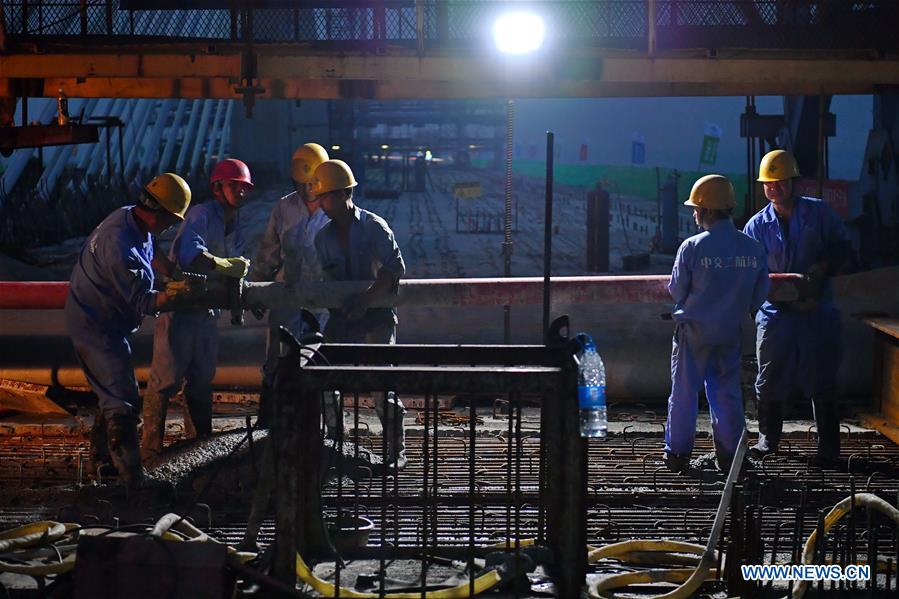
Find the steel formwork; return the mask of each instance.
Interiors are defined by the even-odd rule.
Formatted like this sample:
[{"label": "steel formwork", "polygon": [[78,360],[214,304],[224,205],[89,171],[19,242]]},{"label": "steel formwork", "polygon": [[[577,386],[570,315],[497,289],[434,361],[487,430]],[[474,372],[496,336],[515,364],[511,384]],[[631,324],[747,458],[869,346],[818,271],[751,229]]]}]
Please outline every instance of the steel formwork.
[{"label": "steel formwork", "polygon": [[[553,560],[546,566],[561,596],[576,596],[583,587],[586,573],[586,444],[578,433],[576,360],[569,345],[561,338],[552,346],[491,346],[299,345],[291,339],[281,343],[287,350],[276,374],[276,409],[273,421],[276,503],[276,574],[287,582],[295,581],[295,552],[307,559],[334,560],[334,549],[323,519],[344,512],[371,517],[380,524],[368,547],[341,551],[342,557],[380,559],[379,592],[384,592],[384,566],[387,559],[420,560],[422,594],[430,567],[441,560],[460,560],[467,565],[469,584],[474,588],[476,562],[495,549],[497,534],[515,558],[531,543],[548,548]],[[401,397],[423,396],[421,449],[411,453],[415,476],[400,475],[394,466],[385,465],[387,443],[372,443],[373,457],[362,446],[359,418],[360,395],[392,391]],[[508,429],[486,441],[479,430],[477,398],[500,398],[508,404]],[[338,418],[337,442],[325,442],[321,425],[323,406],[339,390],[351,409],[349,432]],[[464,435],[449,436],[450,426],[441,422],[440,399],[451,395],[468,404],[459,414],[464,420]],[[538,431],[521,429],[524,402],[538,402],[541,408]],[[370,465],[361,467],[369,482],[358,483],[359,459],[370,458]],[[334,580],[339,587],[343,563],[336,559]]]}]

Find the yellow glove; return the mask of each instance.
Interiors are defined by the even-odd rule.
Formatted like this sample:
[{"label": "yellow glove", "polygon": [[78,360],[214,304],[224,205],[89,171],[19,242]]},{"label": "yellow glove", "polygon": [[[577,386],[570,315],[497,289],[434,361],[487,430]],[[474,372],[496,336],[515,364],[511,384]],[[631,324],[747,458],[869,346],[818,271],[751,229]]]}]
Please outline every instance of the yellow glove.
[{"label": "yellow glove", "polygon": [[198,303],[203,297],[206,291],[205,287],[206,279],[205,275],[199,275],[192,273],[184,273],[185,277],[180,280],[167,282],[163,292],[174,305],[183,306]]},{"label": "yellow glove", "polygon": [[241,256],[239,257],[224,258],[212,257],[215,264],[215,270],[227,277],[236,278],[242,278],[246,276],[249,270],[250,261]]}]

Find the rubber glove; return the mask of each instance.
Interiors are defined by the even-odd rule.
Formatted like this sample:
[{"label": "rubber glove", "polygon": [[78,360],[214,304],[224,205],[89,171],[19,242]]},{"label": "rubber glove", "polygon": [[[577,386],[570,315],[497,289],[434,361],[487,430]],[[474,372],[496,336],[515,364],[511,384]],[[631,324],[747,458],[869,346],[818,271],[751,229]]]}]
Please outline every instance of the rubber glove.
[{"label": "rubber glove", "polygon": [[242,278],[246,276],[249,270],[250,261],[244,257],[241,256],[237,257],[223,258],[213,257],[215,265],[215,270],[227,277],[236,278]]}]

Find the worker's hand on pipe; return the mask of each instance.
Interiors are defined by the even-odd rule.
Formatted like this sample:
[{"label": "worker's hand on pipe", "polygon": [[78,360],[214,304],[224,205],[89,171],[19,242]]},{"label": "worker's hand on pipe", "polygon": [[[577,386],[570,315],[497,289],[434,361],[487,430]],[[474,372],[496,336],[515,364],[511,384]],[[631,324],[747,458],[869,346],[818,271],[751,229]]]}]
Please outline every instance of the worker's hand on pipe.
[{"label": "worker's hand on pipe", "polygon": [[827,276],[828,271],[828,267],[827,263],[822,261],[814,264],[807,270],[804,276],[804,280],[806,285],[806,295],[810,298],[819,298],[823,288],[823,284]]},{"label": "worker's hand on pipe", "polygon": [[822,293],[828,270],[828,264],[822,261],[814,264],[807,270],[803,277],[800,287],[800,298],[793,307],[798,310],[803,311],[812,310],[816,308]]},{"label": "worker's hand on pipe", "polygon": [[169,302],[174,306],[192,306],[201,302],[205,295],[206,291],[206,279],[205,275],[194,273],[183,273],[183,279],[166,283],[164,294]]},{"label": "worker's hand on pipe", "polygon": [[224,258],[212,257],[215,264],[215,270],[227,277],[240,279],[246,276],[249,270],[250,261],[243,256]]}]

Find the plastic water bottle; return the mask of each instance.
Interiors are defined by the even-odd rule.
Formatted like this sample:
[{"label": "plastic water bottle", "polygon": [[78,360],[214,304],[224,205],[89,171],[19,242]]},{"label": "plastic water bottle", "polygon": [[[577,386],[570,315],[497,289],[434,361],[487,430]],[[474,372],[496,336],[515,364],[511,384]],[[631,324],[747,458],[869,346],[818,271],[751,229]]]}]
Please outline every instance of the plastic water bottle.
[{"label": "plastic water bottle", "polygon": [[578,395],[580,419],[580,433],[582,437],[592,438],[599,437],[605,437],[607,433],[606,388],[606,379],[603,361],[597,352],[596,347],[592,339],[588,339],[584,344],[584,348],[580,358],[578,388]]}]

